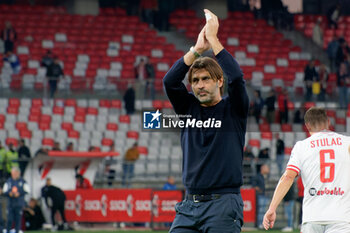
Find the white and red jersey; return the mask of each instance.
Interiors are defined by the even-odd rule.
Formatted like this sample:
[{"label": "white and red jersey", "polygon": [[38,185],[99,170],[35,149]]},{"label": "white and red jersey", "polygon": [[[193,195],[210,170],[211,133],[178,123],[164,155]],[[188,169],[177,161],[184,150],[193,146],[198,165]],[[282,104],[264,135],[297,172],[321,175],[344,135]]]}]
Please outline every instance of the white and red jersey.
[{"label": "white and red jersey", "polygon": [[341,221],[350,222],[350,154],[349,150],[350,142],[350,137],[349,137],[329,131],[321,131],[302,141],[297,142],[292,151],[291,156],[286,169],[292,170],[301,175],[304,185],[303,216],[303,222],[318,222],[322,221],[329,222],[337,222]]}]

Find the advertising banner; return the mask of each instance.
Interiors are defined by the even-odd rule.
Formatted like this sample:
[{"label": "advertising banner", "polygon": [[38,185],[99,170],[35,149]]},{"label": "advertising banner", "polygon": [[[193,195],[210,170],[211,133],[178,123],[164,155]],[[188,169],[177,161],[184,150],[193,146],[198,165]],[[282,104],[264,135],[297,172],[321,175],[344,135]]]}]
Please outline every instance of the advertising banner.
[{"label": "advertising banner", "polygon": [[151,220],[159,222],[171,222],[175,216],[175,211],[174,207],[176,203],[182,200],[182,191],[153,191],[150,189],[102,189],[96,190],[72,191],[65,191],[67,199],[65,204],[65,208],[67,221],[90,222],[151,222]]},{"label": "advertising banner", "polygon": [[247,189],[242,188],[241,191],[242,198],[244,203],[244,222],[254,223],[256,220],[256,198],[255,189],[251,188],[247,188]]}]

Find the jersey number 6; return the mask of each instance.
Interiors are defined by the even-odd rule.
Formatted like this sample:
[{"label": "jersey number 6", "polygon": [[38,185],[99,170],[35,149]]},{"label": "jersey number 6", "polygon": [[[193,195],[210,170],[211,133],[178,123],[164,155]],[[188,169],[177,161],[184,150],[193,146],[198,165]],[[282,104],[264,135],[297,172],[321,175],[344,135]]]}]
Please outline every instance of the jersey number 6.
[{"label": "jersey number 6", "polygon": [[[326,156],[329,157],[330,160],[334,160],[335,159],[335,155],[334,150],[330,149],[326,149],[328,150],[320,150],[320,172],[321,170],[320,177],[320,181],[323,183],[328,183],[333,181],[334,180],[335,170],[335,163],[329,162],[325,162],[326,158]],[[329,177],[326,177],[326,171],[327,167],[329,170]]]}]

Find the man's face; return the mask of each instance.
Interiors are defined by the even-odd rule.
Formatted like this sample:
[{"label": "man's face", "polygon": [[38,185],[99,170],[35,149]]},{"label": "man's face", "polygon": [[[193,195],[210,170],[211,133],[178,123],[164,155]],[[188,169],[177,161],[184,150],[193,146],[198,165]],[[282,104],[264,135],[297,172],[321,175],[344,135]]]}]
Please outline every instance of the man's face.
[{"label": "man's face", "polygon": [[11,170],[11,175],[12,179],[17,180],[20,176],[20,172],[17,170]]},{"label": "man's face", "polygon": [[34,209],[34,208],[36,204],[36,202],[34,200],[30,200],[28,205],[29,205],[30,208]]},{"label": "man's face", "polygon": [[209,72],[204,69],[200,69],[193,74],[192,79],[192,89],[196,97],[200,102],[200,103],[204,105],[208,105],[215,104],[221,99],[220,88],[223,84],[223,83],[222,79],[216,81],[212,79],[209,73]]}]

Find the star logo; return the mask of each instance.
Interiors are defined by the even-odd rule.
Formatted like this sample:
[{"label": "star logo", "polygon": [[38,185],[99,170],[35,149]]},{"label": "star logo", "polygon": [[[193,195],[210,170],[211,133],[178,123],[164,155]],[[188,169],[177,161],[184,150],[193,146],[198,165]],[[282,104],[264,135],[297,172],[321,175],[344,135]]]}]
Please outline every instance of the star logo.
[{"label": "star logo", "polygon": [[158,109],[155,113],[151,113],[151,114],[153,117],[151,121],[152,122],[157,119],[158,122],[159,120],[159,116],[161,116],[161,112],[160,114]]},{"label": "star logo", "polygon": [[146,129],[160,129],[161,127],[161,120],[160,120],[162,113],[159,112],[159,108],[157,111],[147,111],[143,112],[143,128]]}]

